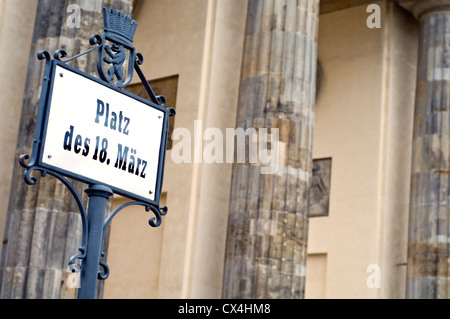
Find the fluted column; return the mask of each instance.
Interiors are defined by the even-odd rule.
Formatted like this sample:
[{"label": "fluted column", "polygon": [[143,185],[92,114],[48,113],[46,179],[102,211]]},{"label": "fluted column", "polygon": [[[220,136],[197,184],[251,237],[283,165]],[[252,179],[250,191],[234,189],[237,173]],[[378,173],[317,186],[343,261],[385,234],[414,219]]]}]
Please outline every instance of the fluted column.
[{"label": "fluted column", "polygon": [[450,298],[450,222],[450,68],[450,0],[428,0],[424,1],[416,1],[410,9],[420,22],[420,48],[415,111],[411,189],[408,254],[407,291],[407,298]]},{"label": "fluted column", "polygon": [[234,163],[233,170],[223,288],[223,298],[304,298],[308,221],[308,192],[311,179],[313,126],[314,120],[319,0],[250,0],[249,2],[237,120],[237,127],[245,130],[254,128],[258,130],[265,128],[274,135],[277,128],[279,135],[279,143],[272,143],[268,148],[273,151],[278,146],[280,163],[277,172],[262,174],[262,163],[250,163],[250,155],[245,163]]},{"label": "fluted column", "polygon": [[[132,0],[97,0],[91,1],[77,0],[39,0],[37,10],[31,52],[18,52],[17,54],[30,54],[26,84],[16,150],[16,159],[5,231],[0,269],[0,297],[5,299],[18,298],[40,299],[71,298],[75,297],[76,289],[70,289],[66,282],[68,273],[66,270],[70,257],[79,253],[78,248],[81,243],[81,225],[78,208],[69,191],[58,181],[50,176],[40,179],[36,186],[26,186],[23,177],[24,169],[18,165],[18,156],[24,154],[31,154],[41,85],[44,62],[37,60],[37,52],[45,49],[52,53],[61,48],[66,49],[69,55],[73,56],[90,48],[89,37],[94,34],[103,32],[102,6],[107,6],[131,14]],[[87,72],[95,70],[95,56],[86,56],[75,61],[72,65]],[[76,17],[76,11],[67,9],[70,4],[78,4],[80,21],[79,25],[72,19]],[[81,196],[86,185],[74,182]]]}]

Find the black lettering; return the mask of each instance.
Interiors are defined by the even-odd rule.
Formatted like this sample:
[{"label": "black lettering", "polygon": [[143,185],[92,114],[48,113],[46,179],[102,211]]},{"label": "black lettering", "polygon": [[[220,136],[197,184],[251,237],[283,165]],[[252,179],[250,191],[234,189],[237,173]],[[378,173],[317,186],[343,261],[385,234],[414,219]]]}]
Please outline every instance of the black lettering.
[{"label": "black lettering", "polygon": [[104,115],[105,108],[104,106],[104,102],[98,99],[97,102],[97,113],[95,121],[97,123],[99,123],[100,117]]},{"label": "black lettering", "polygon": [[105,137],[102,141],[102,148],[100,152],[99,159],[101,163],[104,163],[106,161],[107,157],[108,140]]},{"label": "black lettering", "polygon": [[146,178],[146,174],[145,172],[147,165],[147,161],[142,160],[144,161],[142,161],[143,167],[140,177],[145,179]]},{"label": "black lettering", "polygon": [[112,112],[111,117],[110,128],[113,130],[117,130],[117,114],[114,112]]},{"label": "black lettering", "polygon": [[95,151],[93,156],[93,160],[97,160],[98,158],[99,146],[100,138],[98,135],[96,138],[96,144]]},{"label": "black lettering", "polygon": [[110,104],[106,103],[106,114],[104,126],[107,127],[108,127],[109,111],[109,105]]},{"label": "black lettering", "polygon": [[123,117],[122,110],[119,114],[119,131],[121,134],[122,130],[122,125]]},{"label": "black lettering", "polygon": [[121,169],[125,171],[126,169],[127,160],[129,148],[127,147],[123,148],[121,144],[118,144],[118,148],[117,159],[115,164],[115,168],[117,168]]},{"label": "black lettering", "polygon": [[87,138],[84,143],[84,149],[82,155],[85,157],[87,157],[89,153],[89,149],[90,139]]},{"label": "black lettering", "polygon": [[123,130],[123,134],[126,135],[130,134],[129,133],[128,128],[129,123],[130,125],[130,119],[126,117],[125,116],[124,122],[125,120],[125,126]]},{"label": "black lettering", "polygon": [[134,174],[135,170],[135,156],[132,154],[135,153],[132,148],[131,150],[130,161],[130,162],[128,166],[128,173]]},{"label": "black lettering", "polygon": [[[121,110],[118,114],[115,112],[110,112],[110,107],[109,103],[106,103],[99,99],[97,101],[97,108],[95,122],[99,124],[102,117],[104,117],[104,127],[108,127],[112,130],[117,131],[125,135],[129,135],[129,130],[128,128],[131,122],[130,118],[124,116],[123,112]],[[109,118],[111,114],[111,119]]]},{"label": "black lettering", "polygon": [[66,132],[64,140],[64,150],[71,151],[72,149],[72,145],[73,135],[74,127],[72,126],[70,126],[70,130]]},{"label": "black lettering", "polygon": [[82,138],[80,135],[77,135],[76,139],[75,137],[74,151],[77,155],[78,154],[81,152]]},{"label": "black lettering", "polygon": [[139,176],[139,174],[140,170],[139,172],[140,165],[142,162],[142,161],[139,157],[137,160],[137,166],[135,171],[135,175],[138,176]]}]

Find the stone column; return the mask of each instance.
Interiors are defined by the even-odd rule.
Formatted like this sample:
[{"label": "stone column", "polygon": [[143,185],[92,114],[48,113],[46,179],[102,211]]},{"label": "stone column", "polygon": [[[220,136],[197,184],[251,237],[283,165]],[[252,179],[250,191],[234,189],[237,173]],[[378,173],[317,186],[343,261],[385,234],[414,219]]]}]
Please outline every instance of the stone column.
[{"label": "stone column", "polygon": [[[308,221],[308,194],[312,171],[312,142],[314,118],[319,0],[249,0],[242,72],[238,105],[237,127],[245,130],[254,128],[261,134],[266,127],[271,135],[268,139],[279,137],[279,143],[270,143],[268,147],[272,151],[279,147],[279,168],[274,172],[262,171],[264,164],[251,162],[257,154],[247,154],[246,163],[235,162],[233,169],[228,230],[223,286],[223,298],[304,298]],[[256,137],[252,136],[246,143],[247,152]]]},{"label": "stone column", "polygon": [[449,253],[450,235],[450,119],[450,0],[425,0],[415,2],[410,9],[420,22],[421,31],[415,112],[412,167],[409,229],[407,287],[407,298],[450,298],[450,257]]},{"label": "stone column", "polygon": [[[78,248],[81,243],[81,225],[78,209],[70,193],[61,183],[51,176],[41,178],[36,186],[29,186],[25,184],[23,177],[24,170],[18,164],[19,155],[30,154],[33,140],[44,62],[37,60],[37,52],[45,49],[52,53],[56,50],[62,48],[66,49],[70,57],[90,48],[89,37],[94,34],[103,32],[102,6],[111,7],[128,14],[132,11],[132,0],[97,0],[93,1],[77,0],[39,0],[37,10],[31,50],[29,58],[29,63],[16,151],[16,163],[12,179],[11,192],[0,267],[0,298],[37,299],[75,298],[76,289],[70,289],[66,283],[68,273],[66,269],[70,257],[79,253]],[[95,56],[87,56],[83,59],[79,59],[72,65],[87,72],[95,70]],[[68,11],[69,4],[76,4],[81,8],[79,29],[72,19],[74,11]],[[81,195],[86,185],[74,183]],[[70,18],[71,23],[67,23]]]}]

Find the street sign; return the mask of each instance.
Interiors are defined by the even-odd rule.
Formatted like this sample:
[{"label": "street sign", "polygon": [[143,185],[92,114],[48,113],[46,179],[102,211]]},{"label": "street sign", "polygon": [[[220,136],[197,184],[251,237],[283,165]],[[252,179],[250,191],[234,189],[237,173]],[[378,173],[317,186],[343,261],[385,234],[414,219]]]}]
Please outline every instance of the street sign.
[{"label": "street sign", "polygon": [[42,166],[58,171],[64,175],[90,184],[101,183],[110,187],[116,193],[139,200],[155,201],[160,189],[159,178],[162,171],[163,159],[166,150],[168,112],[161,107],[120,90],[109,87],[96,79],[66,65],[53,61],[52,79],[50,88],[46,120],[44,126],[41,157]]},{"label": "street sign", "polygon": [[[80,272],[81,285],[78,294],[78,299],[94,299],[98,280],[106,280],[109,275],[109,266],[101,259],[104,254],[101,250],[105,233],[111,221],[119,212],[132,205],[143,206],[155,215],[149,221],[150,226],[159,227],[168,210],[160,205],[169,122],[169,117],[175,116],[175,108],[167,107],[165,98],[154,94],[140,67],[143,63],[143,56],[135,50],[132,44],[137,25],[136,21],[115,9],[103,8],[105,33],[91,36],[89,41],[94,47],[71,58],[63,60],[68,54],[63,48],[55,52],[52,59],[49,52],[45,50],[38,53],[38,59],[46,60],[31,157],[26,153],[19,157],[20,165],[25,168],[24,179],[27,184],[36,185],[39,179],[31,173],[39,170],[42,176],[52,175],[65,185],[72,195],[80,211],[82,226],[82,242],[79,248],[80,253],[69,259],[69,268]],[[69,65],[73,60],[97,51],[97,78]],[[147,100],[124,91],[132,81],[135,70],[151,99]],[[106,202],[114,194],[118,194],[133,200],[117,207],[105,220]],[[82,198],[67,177],[90,185],[84,190],[90,199],[87,212]],[[82,261],[81,267],[76,267],[77,259]]]}]

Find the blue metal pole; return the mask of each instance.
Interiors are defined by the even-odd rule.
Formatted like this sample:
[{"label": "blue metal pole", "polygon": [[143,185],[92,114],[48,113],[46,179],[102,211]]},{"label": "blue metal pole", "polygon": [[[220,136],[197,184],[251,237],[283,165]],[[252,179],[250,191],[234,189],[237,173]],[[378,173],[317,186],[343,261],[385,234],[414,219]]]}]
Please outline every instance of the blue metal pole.
[{"label": "blue metal pole", "polygon": [[104,223],[107,200],[114,194],[110,188],[100,185],[93,185],[88,187],[85,191],[89,198],[89,202],[87,218],[88,224],[88,240],[86,249],[86,258],[81,262],[80,287],[78,291],[77,299],[95,299],[96,295],[98,276],[99,265],[101,257],[103,238],[103,227]]}]

